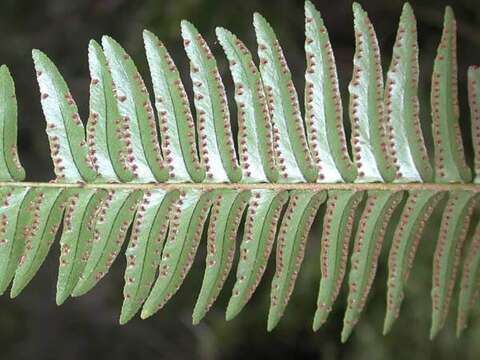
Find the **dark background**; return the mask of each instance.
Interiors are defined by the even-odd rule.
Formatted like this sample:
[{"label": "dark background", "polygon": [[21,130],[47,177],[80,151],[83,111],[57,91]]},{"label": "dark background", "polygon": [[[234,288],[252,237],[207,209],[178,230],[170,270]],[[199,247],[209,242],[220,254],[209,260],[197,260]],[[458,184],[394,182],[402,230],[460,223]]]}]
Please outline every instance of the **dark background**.
[{"label": "dark background", "polygon": [[[422,359],[480,359],[480,320],[478,315],[460,341],[455,338],[456,298],[453,304],[446,327],[432,343],[428,338],[431,307],[430,294],[432,257],[439,221],[438,212],[422,241],[400,317],[389,336],[381,336],[385,306],[386,259],[390,238],[386,240],[377,275],[366,310],[349,341],[343,346],[339,341],[346,296],[344,289],[328,322],[317,334],[311,330],[319,278],[319,246],[321,223],[318,218],[313,226],[305,259],[293,296],[282,321],[271,334],[265,331],[273,266],[273,255],[263,281],[252,300],[239,317],[228,323],[224,321],[224,311],[234,280],[233,270],[218,301],[202,323],[194,328],[191,324],[191,314],[203,275],[205,249],[201,246],[191,272],[183,286],[171,302],[155,316],[144,321],[135,319],[125,326],[117,325],[122,299],[124,257],[120,255],[110,272],[88,295],[68,301],[60,308],[55,305],[54,296],[59,252],[58,245],[54,246],[45,263],[33,281],[14,302],[6,295],[0,297],[0,359],[7,359],[194,359]],[[90,38],[100,39],[104,33],[115,37],[134,58],[148,85],[150,84],[141,36],[144,27],[155,32],[167,45],[183,76],[187,89],[191,89],[187,61],[179,34],[180,19],[189,19],[205,37],[217,58],[231,100],[232,83],[224,56],[214,36],[215,26],[223,26],[233,31],[255,52],[256,46],[251,22],[253,11],[259,11],[271,22],[285,51],[301,100],[304,86],[303,74],[305,67],[303,1],[285,0],[270,1],[250,0],[215,1],[211,0],[130,1],[124,0],[41,1],[1,0],[0,5],[0,62],[8,65],[16,81],[19,109],[19,139],[20,155],[30,180],[43,181],[54,177],[30,52],[33,47],[43,50],[55,61],[69,84],[84,119],[88,111],[88,84],[87,45]],[[445,1],[427,0],[411,2],[417,16],[420,51],[420,93],[422,122],[429,149],[431,142],[429,104],[430,78],[435,51],[440,38]],[[468,65],[480,62],[480,7],[477,0],[451,0],[458,22],[459,83],[462,127],[467,154],[472,154],[466,93],[466,74]],[[315,4],[321,12],[327,25],[337,61],[342,93],[346,105],[347,86],[351,75],[354,46],[351,0],[326,1],[316,0]],[[368,12],[378,34],[385,70],[389,60],[403,1],[367,0],[360,2]],[[231,120],[236,121],[233,107]]]}]

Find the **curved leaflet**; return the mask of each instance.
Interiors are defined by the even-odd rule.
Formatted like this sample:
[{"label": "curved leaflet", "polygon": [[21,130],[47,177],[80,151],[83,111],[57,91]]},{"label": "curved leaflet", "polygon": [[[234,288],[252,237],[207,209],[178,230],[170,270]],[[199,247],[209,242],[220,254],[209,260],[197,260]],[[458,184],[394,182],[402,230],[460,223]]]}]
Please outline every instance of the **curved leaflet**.
[{"label": "curved leaflet", "polygon": [[159,266],[159,273],[154,286],[143,306],[140,318],[144,319],[152,315],[163,307],[166,303],[178,290],[190,269],[196,253],[202,233],[203,227],[210,209],[212,198],[211,192],[204,192],[194,189],[180,193],[180,197],[175,205],[174,212],[170,226],[169,234],[163,250],[161,260]]},{"label": "curved leaflet", "polygon": [[181,32],[184,43],[185,50],[190,61],[190,76],[193,84],[194,102],[197,114],[197,123],[199,138],[200,155],[205,165],[208,182],[237,182],[241,179],[242,173],[238,163],[232,136],[229,111],[224,86],[217,67],[216,61],[204,39],[192,24],[184,20],[181,23]]},{"label": "curved leaflet", "polygon": [[235,251],[236,236],[241,219],[251,194],[249,191],[229,190],[218,191],[211,212],[210,223],[208,229],[206,267],[201,289],[192,316],[193,324],[198,324],[208,311],[215,301],[218,296],[231,269]]},{"label": "curved leaflet", "polygon": [[478,195],[468,191],[451,191],[443,214],[433,261],[432,287],[431,291],[432,303],[432,322],[430,330],[430,338],[433,339],[444,325],[448,312],[450,303],[455,285],[457,273],[464,242],[467,234],[468,228],[474,207],[478,201]]},{"label": "curved leaflet", "polygon": [[295,284],[304,256],[307,239],[310,229],[319,207],[326,200],[326,193],[306,190],[299,190],[291,192],[290,200],[278,232],[276,258],[276,270],[272,281],[271,298],[267,327],[268,331],[273,330],[283,316],[284,312],[294,288]]},{"label": "curved leaflet", "polygon": [[317,177],[317,170],[313,162],[308,146],[298,101],[298,97],[282,50],[273,29],[260,14],[254,13],[254,24],[258,47],[258,55],[260,59],[260,72],[263,81],[273,125],[274,151],[276,161],[279,167],[281,177],[278,181],[285,182],[314,182]]},{"label": "curved leaflet", "polygon": [[120,124],[124,131],[122,135],[126,140],[127,150],[126,164],[133,174],[133,182],[144,182],[165,181],[168,177],[168,171],[161,153],[153,108],[150,102],[149,94],[144,82],[133,61],[121,46],[112,38],[105,36],[101,40],[114,84],[113,90],[115,95],[120,116]]},{"label": "curved leaflet", "polygon": [[385,236],[386,229],[393,212],[403,197],[403,192],[395,192],[378,190],[376,191],[369,191],[365,207],[361,216],[355,239],[351,260],[351,267],[349,275],[349,292],[341,337],[341,341],[345,343],[359,319],[365,304],[376,273],[378,259]]},{"label": "curved leaflet", "polygon": [[46,121],[46,131],[48,136],[55,174],[58,182],[92,182],[96,176],[85,138],[85,130],[79,115],[77,107],[65,81],[54,64],[45,54],[38,50],[33,50],[32,54],[41,96],[41,102]]},{"label": "curved leaflet", "polygon": [[0,181],[22,181],[25,177],[25,171],[22,166],[18,157],[17,140],[17,103],[14,82],[6,65],[2,65],[0,68],[0,151]]},{"label": "curved leaflet", "polygon": [[130,320],[138,311],[147,297],[154,282],[161,258],[162,251],[168,230],[169,222],[169,218],[172,213],[174,204],[178,199],[179,195],[179,191],[172,191],[167,193],[163,190],[154,190],[150,191],[146,191],[140,204],[132,228],[132,235],[127,250],[125,254],[127,263],[125,271],[125,283],[123,293],[124,299],[119,320],[120,324],[124,324]]},{"label": "curved leaflet", "polygon": [[327,31],[320,14],[310,1],[305,1],[305,31],[306,35],[305,48],[307,63],[307,68],[305,74],[305,119],[310,149],[318,170],[318,176],[317,181],[329,183],[351,181],[357,177],[357,171],[349,157],[343,123],[343,111],[334,56]]},{"label": "curved leaflet", "polygon": [[317,307],[314,318],[313,325],[313,330],[317,331],[327,319],[332,309],[333,304],[338,296],[345,275],[348,256],[349,247],[356,211],[364,196],[364,192],[341,191],[332,190],[328,192],[328,199],[325,213],[323,221],[323,231],[321,241],[320,263],[321,277],[317,301]]},{"label": "curved leaflet", "polygon": [[62,188],[36,188],[32,190],[32,199],[27,206],[26,213],[27,218],[23,232],[25,242],[25,246],[17,268],[10,293],[11,298],[18,296],[21,292],[29,283],[37,272],[45,259],[54,241],[58,229],[60,225],[65,207],[65,194]]},{"label": "curved leaflet", "polygon": [[205,177],[205,170],[199,160],[196,144],[196,132],[188,98],[176,66],[166,48],[154,34],[145,30],[143,34],[145,48],[152,79],[155,97],[155,106],[157,110],[162,138],[162,149],[169,169],[170,182],[201,182]]},{"label": "curved leaflet", "polygon": [[241,166],[243,171],[242,182],[259,182],[276,181],[279,175],[275,165],[273,149],[272,124],[260,72],[253,61],[251,53],[244,44],[233,34],[224,28],[216,28],[217,37],[227,57],[235,86],[235,98],[237,109],[239,127],[238,140]]},{"label": "curved leaflet", "polygon": [[232,292],[226,311],[226,321],[231,320],[240,312],[250,299],[259,283],[265,270],[273,245],[276,233],[281,210],[288,199],[288,193],[274,190],[253,190],[248,209],[247,214],[243,239],[240,248],[240,257],[236,274],[237,279]]},{"label": "curved leaflet", "polygon": [[419,243],[423,235],[423,231],[429,218],[437,204],[445,195],[445,193],[432,191],[417,191],[413,190],[408,193],[408,198],[399,219],[399,223],[396,228],[390,250],[388,261],[387,300],[387,305],[383,333],[388,333],[399,314],[402,301],[404,297],[404,289],[407,283]]},{"label": "curved leaflet", "polygon": [[89,256],[84,269],[72,293],[74,297],[82,295],[91,290],[107,273],[120,251],[138,204],[142,196],[142,191],[122,190],[110,190],[98,210],[93,230],[93,239]]},{"label": "curved leaflet", "polygon": [[88,260],[93,241],[94,227],[97,213],[103,201],[107,195],[106,190],[82,189],[66,189],[68,198],[63,223],[63,232],[60,241],[60,248],[59,269],[57,283],[56,301],[57,305],[61,305],[73,291]]}]

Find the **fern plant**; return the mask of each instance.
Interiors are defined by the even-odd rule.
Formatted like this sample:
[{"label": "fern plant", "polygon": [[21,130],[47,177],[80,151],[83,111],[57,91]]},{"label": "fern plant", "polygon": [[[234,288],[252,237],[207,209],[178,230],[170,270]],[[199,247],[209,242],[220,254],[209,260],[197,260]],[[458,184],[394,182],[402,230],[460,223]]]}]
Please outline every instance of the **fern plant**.
[{"label": "fern plant", "polygon": [[[193,24],[183,20],[181,32],[190,67],[196,120],[176,66],[162,42],[148,30],[143,35],[155,102],[130,56],[115,40],[105,35],[101,45],[92,40],[88,49],[90,76],[90,107],[86,130],[64,79],[52,61],[39,50],[32,51],[56,179],[48,183],[27,182],[16,149],[16,104],[14,84],[6,66],[0,67],[0,181],[0,293],[11,285],[10,295],[15,298],[28,285],[46,257],[62,224],[56,303],[88,293],[106,275],[127,240],[124,299],[119,322],[124,324],[139,312],[142,319],[154,315],[176,293],[190,269],[205,227],[208,227],[204,278],[193,313],[193,324],[200,322],[214,303],[230,273],[235,256],[239,257],[235,281],[225,318],[231,320],[245,307],[261,280],[276,241],[275,272],[272,282],[267,328],[272,331],[283,316],[300,270],[310,229],[320,207],[324,205],[323,229],[321,241],[319,291],[312,329],[317,330],[327,320],[348,272],[348,300],[341,339],[346,342],[363,311],[376,273],[378,259],[392,215],[398,210],[388,263],[388,288],[384,332],[388,333],[398,316],[415,254],[432,213],[439,203],[444,212],[432,264],[432,339],[443,327],[458,282],[458,335],[464,329],[479,292],[480,224],[467,242],[469,225],[478,202],[480,167],[480,69],[474,66],[468,71],[468,87],[475,160],[473,176],[465,160],[459,123],[456,53],[456,26],[452,9],[446,8],[443,31],[434,64],[431,92],[432,131],[434,140],[434,167],[430,162],[419,121],[418,80],[419,75],[416,21],[411,6],[404,4],[389,68],[384,81],[379,48],[373,25],[359,4],[354,4],[355,51],[348,109],[352,132],[348,141],[344,130],[342,105],[333,50],[320,13],[307,1],[305,5],[305,105],[301,106],[281,45],[269,23],[258,13],[253,20],[258,46],[259,65],[242,41],[223,27],[215,31],[228,61],[235,88],[239,137],[233,137],[225,88],[210,48]],[[243,236],[237,253],[236,237],[244,216]]]}]

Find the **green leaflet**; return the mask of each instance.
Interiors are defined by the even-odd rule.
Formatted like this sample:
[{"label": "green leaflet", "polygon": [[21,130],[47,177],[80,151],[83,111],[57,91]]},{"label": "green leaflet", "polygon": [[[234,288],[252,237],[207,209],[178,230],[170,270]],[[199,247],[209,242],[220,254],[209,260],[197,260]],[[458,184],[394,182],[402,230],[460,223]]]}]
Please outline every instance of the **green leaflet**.
[{"label": "green leaflet", "polygon": [[260,59],[260,70],[265,89],[273,124],[274,151],[276,160],[280,170],[280,182],[314,182],[317,178],[317,169],[314,165],[308,147],[298,101],[298,97],[292,79],[291,74],[285,59],[283,52],[272,28],[260,14],[254,13],[254,22],[258,46],[258,55]]},{"label": "green leaflet", "polygon": [[350,115],[352,130],[352,146],[355,162],[359,172],[356,182],[389,182],[393,180],[395,173],[390,155],[394,149],[394,143],[387,138],[392,134],[389,124],[384,120],[383,91],[383,79],[379,47],[375,32],[367,14],[358,3],[353,3],[355,38],[355,52],[352,79],[348,87],[350,95]]},{"label": "green leaflet", "polygon": [[387,124],[392,127],[394,150],[393,160],[396,166],[395,182],[421,182],[433,180],[433,171],[426,150],[419,118],[418,85],[419,70],[418,63],[418,48],[416,20],[411,6],[405,2],[400,20],[397,34],[385,87],[385,108]]},{"label": "green leaflet", "polygon": [[456,22],[451,7],[446,6],[443,31],[434,64],[431,89],[432,127],[435,149],[435,181],[440,183],[459,182],[471,181],[471,171],[465,162],[464,151],[459,123],[458,92],[457,75]]},{"label": "green leaflet", "polygon": [[407,201],[399,218],[399,223],[396,228],[389,254],[388,263],[387,298],[387,305],[383,333],[387,334],[390,330],[394,322],[398,317],[404,296],[404,288],[407,283],[419,243],[423,235],[424,228],[434,209],[438,203],[445,195],[445,193],[425,190],[423,191],[413,190],[409,192]]},{"label": "green leaflet", "polygon": [[467,327],[468,319],[470,313],[478,303],[478,301],[480,294],[480,223],[476,226],[474,235],[466,252],[463,267],[462,276],[460,284],[460,288],[458,304],[457,323],[457,337],[459,337],[463,331]]},{"label": "green leaflet", "polygon": [[474,151],[474,168],[475,176],[473,182],[479,185],[480,181],[480,66],[470,66],[468,70],[468,96],[470,111],[472,140]]},{"label": "green leaflet", "polygon": [[92,162],[98,174],[97,178],[97,182],[128,182],[132,180],[133,175],[127,161],[127,138],[124,132],[119,115],[116,100],[113,91],[113,82],[104,53],[100,45],[92,39],[89,44],[88,51],[89,67],[91,79],[90,86],[90,97],[89,102],[90,112],[87,127],[87,141]]},{"label": "green leaflet", "polygon": [[22,181],[25,177],[25,172],[18,158],[17,141],[17,105],[14,82],[7,66],[3,65],[0,68],[0,129],[1,133],[0,140],[0,181]]},{"label": "green leaflet", "polygon": [[323,230],[321,242],[321,252],[320,256],[321,270],[321,277],[317,302],[317,307],[314,318],[313,325],[313,330],[317,331],[325,322],[340,291],[345,274],[348,257],[349,245],[355,216],[358,206],[363,198],[364,192],[360,191],[356,192],[352,191],[334,190],[328,191],[328,198],[323,223]]},{"label": "green leaflet", "polygon": [[65,206],[65,196],[62,188],[35,188],[31,190],[32,196],[30,203],[26,205],[27,207],[23,216],[27,216],[23,232],[24,236],[25,246],[17,269],[16,270],[10,294],[11,298],[18,296],[35,275],[45,259],[53,243],[62,218]]},{"label": "green leaflet", "polygon": [[244,44],[233,34],[224,28],[216,28],[217,37],[227,57],[235,86],[235,100],[237,105],[239,129],[238,140],[240,156],[240,163],[243,170],[242,182],[274,182],[278,180],[279,173],[275,166],[273,154],[272,121],[271,122],[262,80],[258,69],[253,61],[251,53]]},{"label": "green leaflet", "polygon": [[91,247],[91,251],[82,273],[72,293],[74,297],[82,295],[89,291],[106,275],[121,249],[138,204],[142,196],[142,191],[136,191],[125,189],[119,190],[109,190],[107,196],[100,206],[95,221],[93,232],[93,241]]},{"label": "green leaflet", "polygon": [[403,196],[403,191],[394,192],[379,190],[369,191],[365,207],[361,216],[355,239],[351,260],[351,266],[349,276],[349,292],[343,327],[340,341],[345,342],[348,338],[359,319],[365,304],[376,273],[378,259],[384,239],[387,226],[395,208],[400,202]]},{"label": "green leaflet", "polygon": [[23,230],[28,221],[28,216],[24,216],[26,210],[32,198],[32,195],[28,187],[23,187],[13,188],[5,187],[0,190],[0,295],[3,294],[13,278],[24,248],[25,241],[23,235]]},{"label": "green leaflet", "polygon": [[119,322],[123,325],[130,320],[138,311],[147,297],[154,282],[155,278],[161,258],[161,254],[168,229],[169,217],[172,212],[174,202],[179,198],[179,191],[173,191],[168,193],[163,190],[153,190],[145,192],[136,215],[132,230],[132,235],[126,253],[127,263],[125,273],[124,299]]},{"label": "green leaflet", "polygon": [[276,269],[272,284],[270,307],[268,317],[268,331],[273,330],[280,320],[284,312],[294,288],[296,279],[298,275],[304,256],[307,238],[312,224],[319,207],[326,199],[326,193],[307,190],[296,190],[291,192],[289,204],[281,223],[277,238]]},{"label": "green leaflet", "polygon": [[143,35],[146,53],[152,79],[155,96],[155,104],[158,114],[162,139],[162,149],[169,167],[170,182],[201,182],[205,177],[205,170],[199,162],[196,145],[196,139],[195,126],[191,112],[189,101],[178,71],[166,48],[154,34],[145,30]]},{"label": "green leaflet", "polygon": [[229,111],[224,86],[217,67],[216,61],[204,39],[192,24],[184,20],[181,23],[181,31],[186,52],[190,62],[190,74],[193,85],[194,97],[194,102],[197,114],[197,122],[199,137],[199,144],[201,157],[205,165],[208,182],[239,182],[242,176],[242,171],[238,165],[231,130]]},{"label": "green leaflet", "polygon": [[107,35],[102,38],[102,43],[114,83],[114,93],[116,97],[119,113],[121,117],[120,123],[124,130],[122,137],[126,139],[127,150],[126,165],[133,172],[134,182],[144,182],[165,181],[168,177],[168,171],[162,156],[158,138],[154,113],[146,86],[132,59],[118,43]]},{"label": "green leaflet", "polygon": [[305,76],[306,85],[305,90],[305,118],[310,149],[318,169],[318,177],[317,181],[330,183],[347,181],[348,182],[355,180],[357,172],[349,157],[343,124],[343,113],[335,60],[327,31],[320,14],[310,1],[305,1],[305,31],[306,35],[305,46],[307,65]]},{"label": "green leaflet", "polygon": [[162,253],[162,257],[159,266],[159,274],[154,286],[143,307],[140,318],[144,319],[152,315],[163,307],[166,303],[175,293],[181,285],[189,270],[193,262],[199,243],[206,218],[210,209],[212,197],[211,192],[204,192],[194,189],[180,193],[180,198],[177,202],[174,209],[175,213],[171,217],[169,234]]},{"label": "green leaflet", "polygon": [[94,236],[94,227],[96,220],[97,213],[103,201],[108,193],[104,190],[75,188],[66,190],[68,198],[63,224],[63,232],[60,241],[60,249],[59,270],[57,284],[56,302],[60,306],[73,291],[84,269],[90,254]]},{"label": "green leaflet", "polygon": [[448,313],[450,303],[455,285],[457,273],[464,242],[466,237],[472,213],[478,199],[478,195],[468,191],[451,191],[443,214],[437,242],[434,255],[433,264],[432,287],[431,293],[432,301],[432,322],[430,332],[430,338],[433,339],[443,327]]},{"label": "green leaflet", "polygon": [[266,267],[272,248],[276,232],[281,210],[288,199],[288,192],[284,192],[273,190],[261,189],[253,190],[249,205],[245,226],[244,235],[240,248],[240,257],[236,274],[237,279],[228,304],[226,312],[226,321],[231,320],[242,310],[252,296],[262,277]]},{"label": "green leaflet", "polygon": [[93,181],[96,176],[86,143],[84,127],[80,118],[77,107],[65,81],[54,64],[45,54],[38,50],[33,50],[32,53],[41,95],[41,102],[46,121],[46,131],[48,136],[55,173],[58,181],[67,182]]},{"label": "green leaflet", "polygon": [[228,190],[217,191],[217,197],[211,211],[210,223],[208,230],[208,237],[206,267],[201,289],[193,313],[193,324],[198,324],[208,311],[215,301],[218,296],[231,269],[235,251],[235,242],[240,221],[251,195],[250,191]]}]

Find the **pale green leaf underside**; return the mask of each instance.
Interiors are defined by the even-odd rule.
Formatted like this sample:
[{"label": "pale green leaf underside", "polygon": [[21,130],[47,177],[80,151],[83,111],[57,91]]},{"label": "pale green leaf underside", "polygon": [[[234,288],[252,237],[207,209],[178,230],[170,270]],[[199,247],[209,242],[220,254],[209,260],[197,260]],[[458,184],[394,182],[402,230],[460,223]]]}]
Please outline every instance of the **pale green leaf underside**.
[{"label": "pale green leaf underside", "polygon": [[102,48],[98,43],[93,40],[89,43],[88,53],[89,65],[91,81],[90,80],[89,116],[87,127],[87,141],[92,162],[94,167],[98,174],[96,182],[129,182],[134,178],[131,170],[127,164],[127,139],[124,134],[116,100],[113,91],[113,80]]},{"label": "pale green leaf underside", "polygon": [[412,9],[409,4],[405,2],[400,20],[395,43],[393,49],[392,59],[387,76],[385,88],[385,108],[387,120],[387,126],[392,126],[394,156],[392,156],[396,167],[395,182],[415,182],[432,181],[433,173],[426,150],[419,118],[418,83],[419,74],[417,32],[416,21]]},{"label": "pale green leaf underside", "polygon": [[278,171],[275,166],[273,154],[272,126],[266,98],[260,73],[252,58],[250,51],[245,46],[234,34],[223,28],[216,28],[217,37],[226,54],[235,86],[235,99],[237,106],[239,129],[238,140],[239,146],[240,164],[243,171],[242,182],[252,183],[257,182],[272,182],[278,180]]},{"label": "pale green leaf underside", "polygon": [[384,88],[379,46],[375,32],[367,14],[358,3],[353,3],[355,38],[355,53],[354,57],[352,79],[348,87],[350,98],[349,110],[352,127],[352,146],[355,163],[358,168],[358,175],[357,182],[391,182],[395,176],[391,157],[392,144],[388,139],[387,135],[390,131],[384,118],[383,94]]},{"label": "pale green leaf underside", "polygon": [[[206,314],[224,286],[234,260],[237,232],[243,233],[232,294],[225,313],[228,321],[240,312],[256,291],[277,239],[276,269],[272,283],[271,302],[267,327],[270,331],[278,324],[286,308],[300,270],[311,224],[327,195],[321,240],[320,263],[321,276],[313,327],[317,329],[326,321],[343,283],[352,234],[355,240],[350,259],[349,292],[341,340],[346,341],[365,307],[390,219],[405,192],[408,196],[391,225],[396,226],[389,256],[387,303],[384,331],[388,332],[398,314],[415,253],[432,211],[445,194],[449,195],[439,230],[436,249],[432,269],[432,338],[443,328],[456,283],[461,256],[465,252],[460,283],[457,332],[462,332],[478,294],[480,254],[478,243],[478,225],[466,252],[462,251],[477,202],[478,185],[470,184],[471,170],[466,166],[458,115],[455,21],[450,7],[446,10],[443,34],[435,61],[432,88],[433,136],[435,143],[435,177],[430,164],[419,122],[418,91],[418,50],[415,19],[409,4],[404,5],[385,86],[376,34],[366,12],[357,4],[353,4],[356,42],[353,76],[349,88],[354,163],[349,158],[342,117],[343,110],[332,46],[320,14],[309,1],[305,5],[306,42],[305,108],[301,110],[290,70],[273,29],[259,13],[253,17],[258,47],[259,65],[236,35],[217,27],[217,36],[226,56],[233,80],[239,132],[234,140],[224,85],[210,47],[191,23],[182,21],[182,36],[191,67],[196,123],[179,72],[166,49],[156,36],[145,30],[144,42],[155,98],[155,114],[148,90],[132,59],[115,40],[103,36],[102,47],[94,41],[89,44],[90,96],[86,133],[68,86],[53,63],[39,50],[32,51],[56,179],[48,183],[20,182],[25,177],[16,150],[17,107],[13,80],[5,66],[0,67],[0,291],[5,292],[12,280],[11,297],[19,295],[39,269],[47,255],[63,218],[56,300],[59,305],[69,297],[87,293],[109,270],[127,240],[122,325],[140,310],[142,319],[153,315],[178,291],[189,271],[205,231],[207,253],[204,277],[192,318],[197,324]],[[476,172],[474,183],[478,182],[480,123],[480,70],[470,67],[468,86]],[[357,227],[355,219],[366,193],[366,201]],[[241,221],[246,208],[246,221]]]},{"label": "pale green leaf underside", "polygon": [[14,82],[7,66],[3,65],[0,68],[0,181],[22,181],[25,177],[25,171],[20,163],[18,156],[17,143],[17,103]]},{"label": "pale green leaf underside", "polygon": [[326,183],[343,182],[349,182],[355,180],[357,173],[356,168],[351,161],[348,153],[345,134],[343,126],[343,111],[334,56],[327,31],[320,14],[310,1],[305,2],[305,31],[306,35],[305,48],[307,67],[305,74],[306,87],[305,92],[305,120],[310,148],[319,172],[317,181]]},{"label": "pale green leaf underside", "polygon": [[317,331],[326,321],[334,303],[340,291],[345,274],[348,257],[349,247],[356,212],[359,205],[364,196],[364,192],[338,191],[329,191],[328,196],[328,200],[323,221],[323,231],[321,241],[320,265],[321,273],[321,277],[317,301],[317,308],[313,322],[313,330]]},{"label": "pale green leaf underside", "polygon": [[459,123],[459,117],[457,71],[456,23],[452,9],[447,6],[445,13],[443,31],[434,64],[431,89],[432,129],[435,147],[435,181],[442,183],[456,182],[460,181],[467,182],[471,180],[471,169],[466,165],[463,144]]},{"label": "pale green leaf underside", "polygon": [[279,229],[277,240],[276,263],[276,270],[272,282],[271,296],[267,327],[268,331],[273,330],[283,316],[284,312],[294,288],[296,279],[298,275],[304,257],[307,239],[309,231],[319,207],[326,200],[326,193],[312,191],[298,190],[291,193],[288,207]]},{"label": "pale green leaf underside", "polygon": [[292,79],[291,75],[282,50],[275,34],[269,23],[259,14],[254,13],[254,25],[258,46],[258,54],[260,61],[259,67],[269,105],[269,110],[272,117],[274,145],[274,152],[280,171],[280,182],[314,182],[317,177],[317,170],[314,166],[308,147],[296,91]]},{"label": "pale green leaf underside", "polygon": [[347,307],[344,318],[344,324],[341,337],[342,342],[346,341],[358,320],[367,300],[368,295],[374,279],[377,268],[377,262],[379,257],[387,226],[395,208],[400,202],[404,192],[376,191],[368,191],[365,207],[361,216],[353,247],[351,259],[351,267],[349,275],[349,293],[347,303]]},{"label": "pale green leaf underside", "polygon": [[219,192],[212,208],[207,239],[207,252],[205,273],[200,292],[192,316],[194,324],[198,324],[208,311],[213,304],[219,294],[230,271],[234,257],[237,232],[244,211],[251,195],[249,191],[242,192],[238,190],[228,190]]},{"label": "pale green leaf underside", "polygon": [[25,245],[13,282],[10,294],[12,298],[17,297],[25,287],[32,279],[47,256],[61,222],[65,204],[65,191],[60,188],[37,188],[30,190],[34,193],[29,205],[27,203],[28,218],[25,224],[24,237]]},{"label": "pale green leaf underside", "polygon": [[106,274],[116,258],[120,251],[139,201],[142,195],[142,191],[122,190],[109,191],[98,210],[93,228],[93,236],[90,254],[77,284],[72,292],[72,296],[80,296],[87,292],[97,284]]},{"label": "pale green leaf underside", "polygon": [[162,190],[154,190],[145,192],[134,221],[132,229],[132,235],[126,253],[126,268],[125,272],[124,301],[122,307],[120,318],[120,324],[125,323],[132,318],[141,307],[147,297],[154,282],[160,261],[164,242],[167,236],[169,219],[174,203],[179,198],[179,192],[175,191],[168,193]]},{"label": "pale green leaf underside", "polygon": [[72,293],[82,273],[89,258],[93,242],[94,225],[96,220],[96,214],[107,194],[104,190],[97,191],[90,189],[75,189],[73,190],[68,190],[68,197],[63,224],[63,230],[60,242],[60,250],[59,269],[57,283],[56,301],[58,305],[62,304]]},{"label": "pale green leaf underside", "polygon": [[155,97],[155,105],[157,110],[162,138],[162,146],[169,169],[169,180],[173,182],[201,182],[205,176],[205,171],[199,162],[197,151],[195,126],[190,109],[190,105],[179,73],[173,61],[165,47],[153,33],[145,31],[143,35],[147,59],[152,77],[153,86]]},{"label": "pale green leaf underside", "polygon": [[476,194],[468,191],[456,191],[450,193],[448,201],[444,211],[433,260],[433,269],[431,294],[432,300],[432,321],[430,331],[430,338],[434,338],[443,326],[447,317],[456,279],[464,242],[466,238],[467,233],[472,214],[478,198]]},{"label": "pale green leaf underside", "polygon": [[203,38],[192,24],[184,20],[181,24],[181,31],[186,53],[190,61],[190,75],[193,86],[195,107],[197,114],[197,121],[200,153],[206,169],[206,182],[238,182],[241,178],[242,173],[237,161],[230,125],[230,118],[224,86],[217,67],[216,61],[212,54],[210,49]]},{"label": "pale green leaf underside", "polygon": [[79,115],[77,107],[68,87],[55,65],[45,54],[38,50],[33,50],[32,54],[35,66],[40,93],[41,102],[46,121],[46,129],[50,145],[51,155],[57,180],[67,182],[84,181],[89,182],[94,180],[96,176],[88,151],[85,139],[85,130]]},{"label": "pale green leaf underside", "polygon": [[191,266],[198,247],[204,224],[211,206],[211,200],[212,194],[208,192],[202,192],[198,190],[190,190],[180,194],[180,200],[175,204],[174,215],[170,224],[169,234],[162,253],[159,268],[159,274],[150,294],[146,300],[141,313],[141,318],[146,318],[152,315],[164,306],[166,303],[176,292],[186,276]]}]

